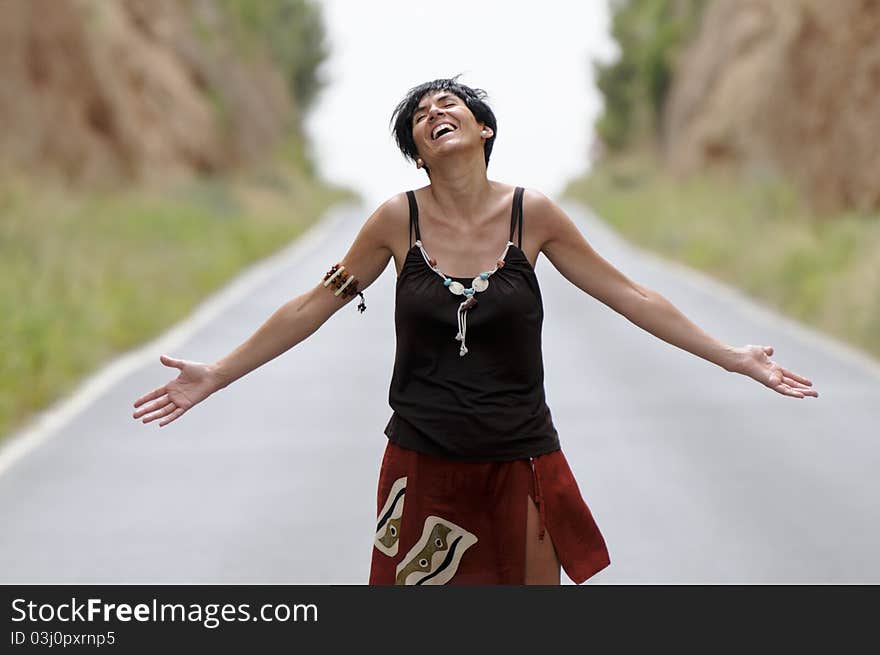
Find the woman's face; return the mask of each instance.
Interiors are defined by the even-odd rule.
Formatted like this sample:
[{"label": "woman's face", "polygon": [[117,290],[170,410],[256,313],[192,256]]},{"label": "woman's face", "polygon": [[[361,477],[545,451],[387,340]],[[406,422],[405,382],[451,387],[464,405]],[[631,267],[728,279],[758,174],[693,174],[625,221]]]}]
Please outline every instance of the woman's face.
[{"label": "woman's face", "polygon": [[[470,148],[476,149],[483,158],[483,140],[491,136],[491,130],[478,122],[462,100],[452,92],[443,90],[424,94],[413,116],[412,129],[413,139],[419,154],[428,166],[438,157],[451,151]],[[486,129],[486,134],[481,134],[481,129]]]}]

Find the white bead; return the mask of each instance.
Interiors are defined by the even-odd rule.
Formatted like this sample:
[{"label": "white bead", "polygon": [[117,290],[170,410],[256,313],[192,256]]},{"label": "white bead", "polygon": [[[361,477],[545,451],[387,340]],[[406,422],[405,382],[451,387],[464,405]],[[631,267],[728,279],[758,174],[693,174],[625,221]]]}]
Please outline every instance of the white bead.
[{"label": "white bead", "polygon": [[487,289],[489,285],[488,279],[483,279],[478,276],[472,280],[472,286],[476,292],[481,292]]},{"label": "white bead", "polygon": [[462,295],[464,292],[464,287],[461,283],[457,281],[453,281],[448,288],[450,292],[456,295]]}]

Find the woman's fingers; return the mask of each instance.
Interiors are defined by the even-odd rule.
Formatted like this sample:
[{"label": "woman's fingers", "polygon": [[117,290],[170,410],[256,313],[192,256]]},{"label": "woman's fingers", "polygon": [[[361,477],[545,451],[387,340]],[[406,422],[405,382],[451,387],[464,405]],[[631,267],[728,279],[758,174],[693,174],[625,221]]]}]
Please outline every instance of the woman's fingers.
[{"label": "woman's fingers", "polygon": [[173,367],[177,368],[182,369],[184,365],[184,361],[164,355],[160,355],[160,361],[167,366]]},{"label": "woman's fingers", "polygon": [[149,414],[143,418],[143,423],[148,423],[168,415],[177,409],[177,407],[173,402],[169,402],[160,409]]},{"label": "woman's fingers", "polygon": [[812,382],[808,379],[793,373],[783,368],[782,371],[784,375],[806,385],[811,386]]},{"label": "woman's fingers", "polygon": [[816,391],[811,388],[811,383],[806,384],[800,381],[800,379],[794,379],[788,376],[784,376],[782,381],[787,384],[791,387],[800,390],[804,392],[808,395],[818,395]]},{"label": "woman's fingers", "polygon": [[776,386],[775,390],[782,394],[790,396],[799,398],[803,398],[804,394],[799,390],[793,389],[786,384],[782,383]]},{"label": "woman's fingers", "polygon": [[157,398],[161,396],[167,392],[167,388],[163,385],[162,387],[157,388],[146,394],[137,399],[134,404],[134,407],[138,407],[142,404],[149,401]]},{"label": "woman's fingers", "polygon": [[159,423],[159,428],[171,422],[187,411],[182,408],[178,408],[173,412],[165,419]]},{"label": "woman's fingers", "polygon": [[140,408],[138,411],[133,414],[133,418],[138,418],[155,410],[165,406],[170,400],[167,393],[164,393],[163,395],[153,402]]},{"label": "woman's fingers", "polygon": [[799,398],[803,398],[808,396],[818,398],[819,395],[817,391],[788,378],[784,378],[781,383],[774,387],[775,390],[786,395]]}]

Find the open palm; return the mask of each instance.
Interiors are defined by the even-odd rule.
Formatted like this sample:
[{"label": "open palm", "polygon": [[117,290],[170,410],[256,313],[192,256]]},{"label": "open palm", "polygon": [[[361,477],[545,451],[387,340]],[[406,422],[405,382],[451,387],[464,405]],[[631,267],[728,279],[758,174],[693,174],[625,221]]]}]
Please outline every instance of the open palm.
[{"label": "open palm", "polygon": [[797,398],[812,397],[818,397],[818,392],[812,388],[812,381],[786,369],[770,358],[774,351],[773,347],[767,346],[747,345],[740,349],[741,357],[737,371],[758,381],[781,394]]},{"label": "open palm", "polygon": [[147,423],[159,419],[164,419],[159,423],[160,427],[174,421],[195,405],[209,396],[219,387],[210,365],[198,362],[176,359],[162,355],[159,360],[167,366],[179,369],[180,373],[175,379],[138,398],[133,405],[137,410],[132,417],[137,419],[143,416],[143,422]]}]

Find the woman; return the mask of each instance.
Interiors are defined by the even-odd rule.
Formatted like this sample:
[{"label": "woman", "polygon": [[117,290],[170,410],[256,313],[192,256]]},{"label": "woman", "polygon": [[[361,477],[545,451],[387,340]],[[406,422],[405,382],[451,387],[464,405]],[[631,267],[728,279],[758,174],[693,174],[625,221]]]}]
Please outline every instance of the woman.
[{"label": "woman", "polygon": [[377,528],[372,557],[370,584],[559,584],[561,563],[571,579],[580,584],[610,563],[605,544],[563,455],[544,394],[541,348],[542,302],[534,265],[542,252],[568,281],[654,335],[730,371],[748,376],[781,394],[794,398],[818,397],[810,381],[772,362],[773,347],[749,345],[737,348],[720,343],[688,320],[660,294],[627,278],[592,249],[568,216],[545,195],[487,179],[487,168],[498,125],[483,92],[452,79],[439,79],[411,89],[393,113],[394,136],[403,154],[429,175],[429,185],[388,199],[368,218],[348,252],[313,289],[283,305],[243,344],[213,365],[161,357],[163,364],[181,370],[177,378],[136,400],[134,417],[166,426],[208,396],[304,340],[379,276],[393,256],[398,276],[395,313],[397,348],[389,399],[394,412],[385,430],[388,442],[382,464],[377,495]]}]

